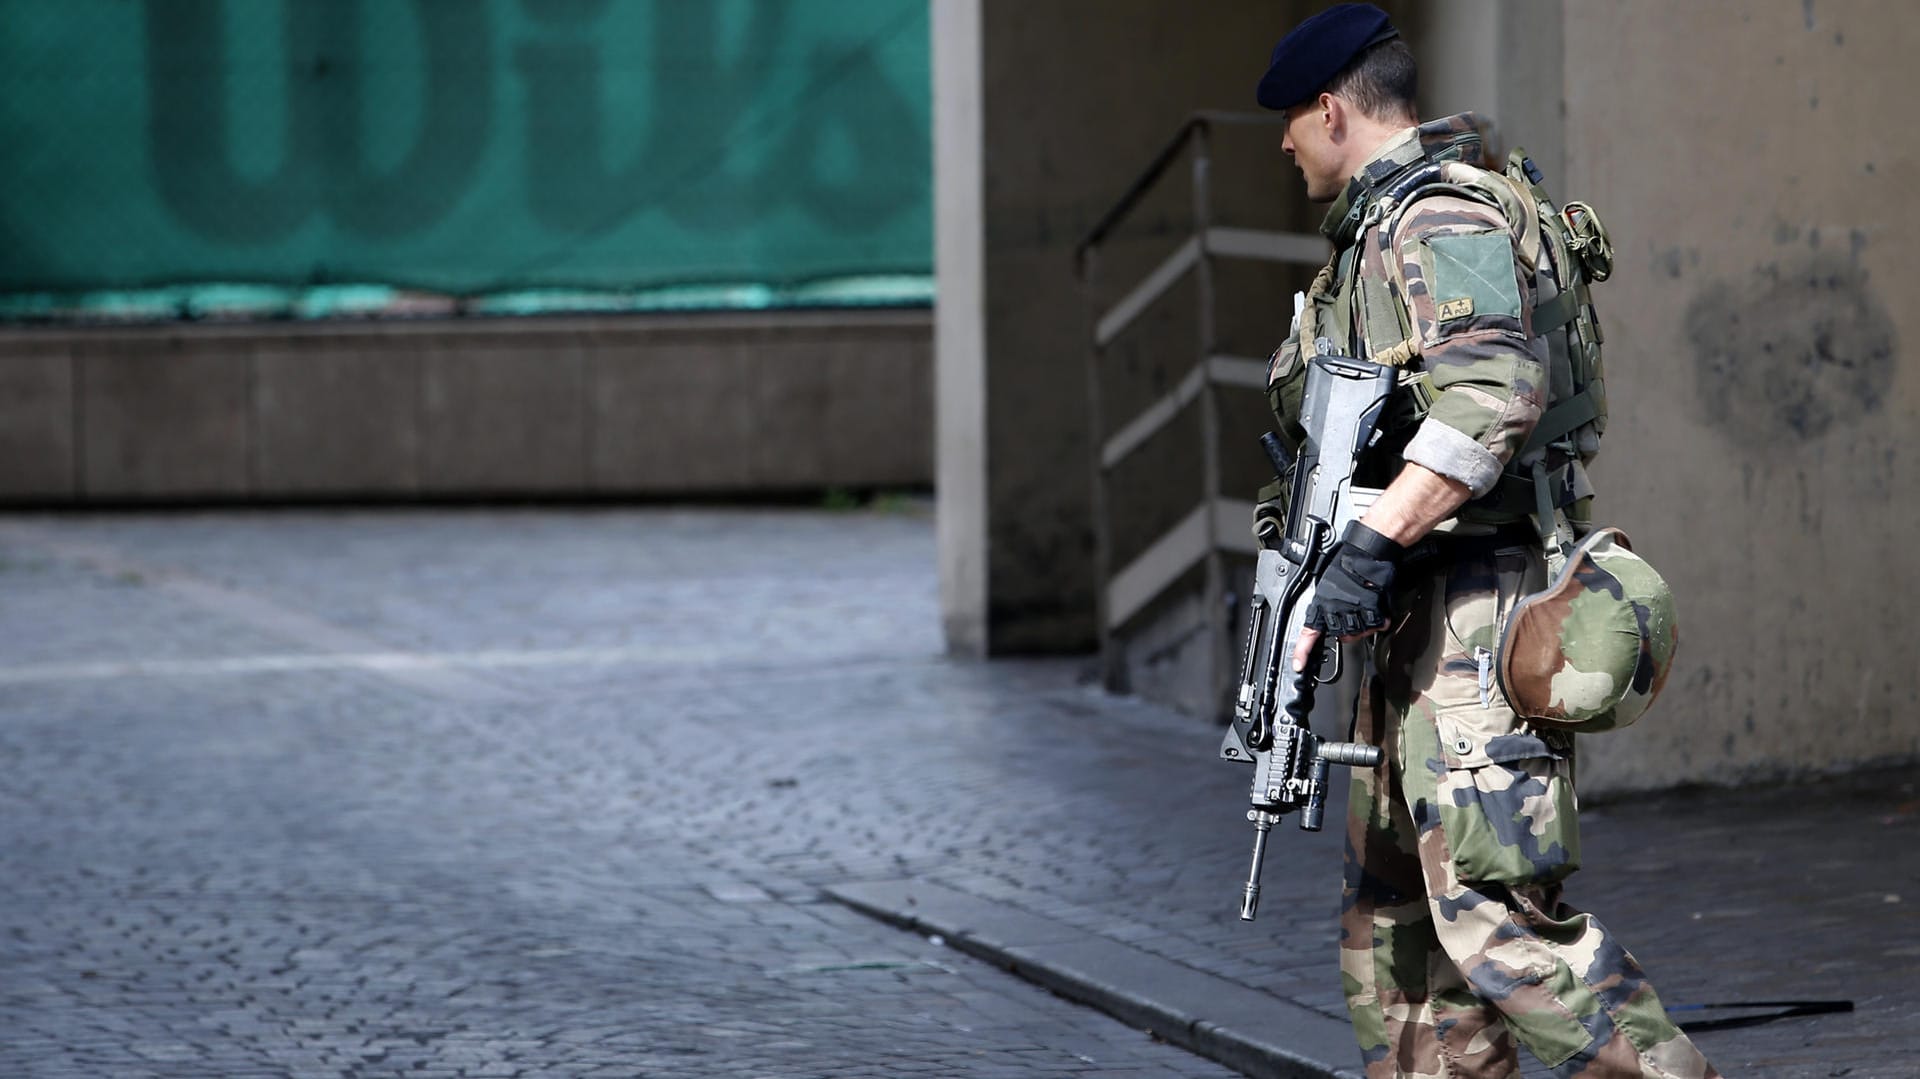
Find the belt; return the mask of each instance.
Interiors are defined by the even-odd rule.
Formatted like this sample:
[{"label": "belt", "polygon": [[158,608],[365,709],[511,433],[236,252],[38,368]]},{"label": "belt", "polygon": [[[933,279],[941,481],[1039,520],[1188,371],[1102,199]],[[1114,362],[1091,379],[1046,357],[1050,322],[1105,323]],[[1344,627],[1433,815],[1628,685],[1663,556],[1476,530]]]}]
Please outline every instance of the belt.
[{"label": "belt", "polygon": [[1538,548],[1541,544],[1541,538],[1531,521],[1516,521],[1497,526],[1493,532],[1485,535],[1455,535],[1451,533],[1430,533],[1409,547],[1407,553],[1400,561],[1401,566],[1406,567],[1431,563],[1451,563],[1484,556],[1500,550],[1515,548]]}]

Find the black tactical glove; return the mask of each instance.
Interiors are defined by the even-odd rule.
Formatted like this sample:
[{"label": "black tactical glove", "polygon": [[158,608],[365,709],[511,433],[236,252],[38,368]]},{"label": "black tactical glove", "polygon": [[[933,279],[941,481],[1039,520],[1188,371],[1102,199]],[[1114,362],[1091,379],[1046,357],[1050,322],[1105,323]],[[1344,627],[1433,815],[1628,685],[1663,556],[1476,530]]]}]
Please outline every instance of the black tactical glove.
[{"label": "black tactical glove", "polygon": [[1329,557],[1328,566],[1317,585],[1314,599],[1306,615],[1305,625],[1336,637],[1350,637],[1387,626],[1389,596],[1399,559],[1406,553],[1403,546],[1357,521],[1351,522]]}]

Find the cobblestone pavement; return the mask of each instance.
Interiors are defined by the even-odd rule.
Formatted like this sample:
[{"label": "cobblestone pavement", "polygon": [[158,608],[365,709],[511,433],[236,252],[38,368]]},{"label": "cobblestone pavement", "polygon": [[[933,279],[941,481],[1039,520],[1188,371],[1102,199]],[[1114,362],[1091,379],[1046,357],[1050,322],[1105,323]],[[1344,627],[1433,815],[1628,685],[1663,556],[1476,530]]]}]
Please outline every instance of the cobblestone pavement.
[{"label": "cobblestone pavement", "polygon": [[[699,510],[224,513],[0,518],[0,1076],[553,1075],[1224,1075],[1222,1070],[940,947],[821,901],[821,885],[916,875],[1031,910],[1340,1015],[1333,947],[1338,838],[1277,831],[1258,923],[1234,916],[1250,831],[1239,815],[1246,773],[1215,761],[1212,728],[1081,686],[1077,662],[961,663],[940,659],[930,520],[914,506],[902,513]],[[1859,1012],[1702,1034],[1701,1043],[1730,1077],[1915,1077],[1920,1016],[1909,986],[1920,961],[1920,800],[1911,768],[1800,787],[1673,796],[1590,811],[1575,901],[1601,912],[1648,966],[1670,1003],[1848,996]]]},{"label": "cobblestone pavement", "polygon": [[[841,782],[808,742],[864,753],[854,725],[820,690],[831,682],[893,680],[910,691],[937,662],[924,521],[914,518],[662,513],[448,514],[66,518],[0,527],[0,1076],[558,1076],[1227,1075],[1231,1073],[963,956],[819,899],[811,880],[894,863],[870,836],[840,834],[814,802]],[[870,811],[938,817],[902,785],[873,795]]]}]

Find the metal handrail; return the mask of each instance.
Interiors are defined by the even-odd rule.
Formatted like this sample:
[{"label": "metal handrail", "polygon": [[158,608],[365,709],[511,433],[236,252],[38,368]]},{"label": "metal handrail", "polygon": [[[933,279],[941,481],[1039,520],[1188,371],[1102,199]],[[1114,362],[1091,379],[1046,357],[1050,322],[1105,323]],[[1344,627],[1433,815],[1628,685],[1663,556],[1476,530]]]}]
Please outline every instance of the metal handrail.
[{"label": "metal handrail", "polygon": [[[1252,551],[1251,535],[1231,522],[1248,518],[1253,504],[1221,498],[1219,447],[1219,388],[1264,386],[1264,366],[1257,360],[1220,355],[1215,341],[1213,263],[1217,257],[1314,264],[1325,257],[1325,242],[1318,237],[1214,226],[1211,221],[1209,136],[1216,125],[1276,125],[1279,115],[1202,111],[1191,114],[1075,249],[1077,271],[1088,299],[1091,345],[1088,376],[1099,634],[1107,684],[1118,690],[1125,682],[1113,633],[1201,560],[1205,565],[1203,608],[1208,614],[1209,669],[1214,683],[1224,688],[1230,671],[1226,619],[1213,617],[1223,609],[1226,589],[1225,553]],[[1113,568],[1111,527],[1108,515],[1108,473],[1195,401],[1201,406],[1205,489],[1199,503],[1123,568]],[[1104,425],[1101,360],[1104,349],[1146,309],[1190,273],[1197,277],[1200,332],[1195,367],[1168,393],[1110,434]],[[1190,148],[1194,148],[1194,222],[1191,234],[1106,312],[1096,308],[1093,286],[1100,248]]]},{"label": "metal handrail", "polygon": [[1079,275],[1084,279],[1089,271],[1088,257],[1124,220],[1167,171],[1196,133],[1203,133],[1215,125],[1230,126],[1276,125],[1284,122],[1283,113],[1251,113],[1216,110],[1198,110],[1190,115],[1149,164],[1134,180],[1119,199],[1102,217],[1075,248],[1075,259]]}]

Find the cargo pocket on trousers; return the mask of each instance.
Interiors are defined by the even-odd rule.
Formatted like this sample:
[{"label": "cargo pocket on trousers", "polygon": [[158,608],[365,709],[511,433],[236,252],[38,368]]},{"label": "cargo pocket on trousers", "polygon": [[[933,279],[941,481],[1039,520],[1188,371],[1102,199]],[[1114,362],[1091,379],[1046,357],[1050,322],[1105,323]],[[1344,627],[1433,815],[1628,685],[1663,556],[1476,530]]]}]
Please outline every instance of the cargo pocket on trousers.
[{"label": "cargo pocket on trousers", "polygon": [[1464,881],[1515,885],[1555,883],[1572,873],[1580,864],[1577,806],[1571,779],[1571,762],[1554,754],[1545,742],[1530,734],[1517,733],[1493,739],[1484,751],[1463,759],[1449,751],[1445,776],[1438,777],[1437,810],[1457,876]]}]

